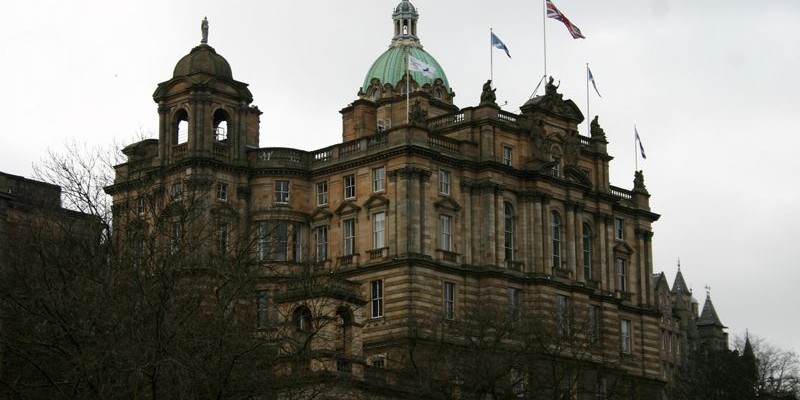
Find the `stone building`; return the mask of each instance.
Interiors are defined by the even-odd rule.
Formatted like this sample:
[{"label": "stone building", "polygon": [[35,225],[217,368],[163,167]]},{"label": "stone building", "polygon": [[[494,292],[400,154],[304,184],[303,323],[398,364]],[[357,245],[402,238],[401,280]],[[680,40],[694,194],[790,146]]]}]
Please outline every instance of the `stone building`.
[{"label": "stone building", "polygon": [[[503,111],[496,103],[491,82],[486,82],[479,105],[459,109],[453,101],[455,95],[441,65],[423,48],[418,35],[418,13],[410,1],[402,0],[393,12],[391,47],[370,66],[355,100],[342,109],[342,142],[313,151],[259,146],[259,115],[246,84],[234,79],[230,64],[204,40],[177,63],[172,77],[158,85],[153,97],[158,106],[159,136],[125,147],[126,162],[116,167],[116,182],[106,190],[114,199],[115,239],[120,246],[138,246],[126,233],[152,207],[176,209],[194,203],[207,223],[200,226],[167,216],[170,232],[164,240],[174,247],[189,233],[206,241],[186,255],[194,262],[211,262],[236,250],[248,256],[250,267],[264,270],[259,290],[252,294],[254,327],[266,331],[281,325],[302,332],[319,319],[338,321],[319,331],[313,346],[327,355],[286,367],[285,373],[335,372],[370,385],[372,392],[405,396],[422,385],[407,385],[409,365],[416,364],[411,346],[434,355],[444,342],[469,349],[468,335],[444,335],[478,325],[487,314],[511,330],[525,326],[545,343],[530,364],[519,360],[501,367],[492,387],[522,397],[554,392],[565,398],[655,398],[665,384],[660,339],[662,333],[652,266],[652,225],[660,216],[651,211],[642,173],[637,171],[630,190],[610,184],[606,135],[595,117],[590,132],[578,132],[584,117],[573,101],[564,98],[551,78],[544,93],[521,105],[519,114]],[[427,377],[449,388],[449,396],[468,398],[472,385],[466,371],[470,365],[445,362]],[[509,335],[501,341],[509,354],[522,353],[525,337]],[[407,56],[420,61],[428,71],[406,71]],[[544,363],[556,373],[549,383],[541,380]]]}]

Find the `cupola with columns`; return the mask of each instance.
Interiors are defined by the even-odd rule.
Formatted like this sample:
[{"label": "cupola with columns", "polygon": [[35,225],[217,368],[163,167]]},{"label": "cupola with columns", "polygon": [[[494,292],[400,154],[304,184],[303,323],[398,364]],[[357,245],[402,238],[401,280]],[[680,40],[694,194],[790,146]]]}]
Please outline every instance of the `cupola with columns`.
[{"label": "cupola with columns", "polygon": [[239,164],[246,163],[246,149],[259,147],[259,117],[261,113],[256,106],[251,106],[253,97],[246,83],[236,81],[233,77],[229,63],[208,44],[208,22],[205,18],[201,25],[202,36],[201,44],[195,47],[175,65],[172,79],[159,84],[153,95],[154,101],[158,103],[159,121],[159,158],[163,166],[188,158],[212,158]]}]

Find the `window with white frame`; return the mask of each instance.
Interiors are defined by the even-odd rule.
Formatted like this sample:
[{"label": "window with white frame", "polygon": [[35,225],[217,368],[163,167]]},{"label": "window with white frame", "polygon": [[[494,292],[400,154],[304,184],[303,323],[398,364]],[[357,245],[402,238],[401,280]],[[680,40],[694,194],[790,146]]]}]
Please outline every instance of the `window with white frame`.
[{"label": "window with white frame", "polygon": [[385,167],[377,167],[372,170],[373,184],[373,192],[381,192],[385,190]]},{"label": "window with white frame", "polygon": [[275,204],[287,204],[289,201],[289,180],[275,180]]},{"label": "window with white frame", "polygon": [[265,222],[260,222],[258,225],[258,234],[256,246],[257,248],[257,257],[258,261],[264,261],[268,259],[269,255],[269,231],[270,227],[269,223]]},{"label": "window with white frame", "polygon": [[274,226],[274,231],[273,233],[275,246],[274,253],[271,258],[276,261],[287,261],[289,248],[289,224],[285,221],[277,221]]},{"label": "window with white frame", "polygon": [[386,212],[377,212],[372,215],[373,229],[373,249],[380,249],[385,247],[385,220]]},{"label": "window with white frame", "polygon": [[621,218],[615,218],[614,221],[614,225],[615,239],[618,240],[624,240],[624,220]]},{"label": "window with white frame", "polygon": [[317,182],[316,186],[316,190],[317,206],[323,206],[328,204],[328,186],[327,181],[320,181],[322,182]]},{"label": "window with white frame", "polygon": [[617,290],[623,292],[627,292],[627,269],[626,260],[623,258],[616,258],[617,280]]},{"label": "window with white frame", "polygon": [[371,302],[371,318],[378,318],[383,316],[383,280],[373,280],[370,284],[371,292],[370,296]]},{"label": "window with white frame", "polygon": [[453,320],[455,315],[455,283],[446,281],[443,284],[443,313],[444,319],[449,320]]},{"label": "window with white frame", "polygon": [[518,321],[520,316],[522,303],[522,290],[518,288],[508,288],[508,317],[510,321]]},{"label": "window with white frame", "polygon": [[217,200],[220,201],[227,201],[228,199],[228,184],[223,182],[218,182],[217,185]]},{"label": "window with white frame", "polygon": [[452,216],[442,214],[444,215],[440,215],[440,232],[439,249],[447,251],[452,251]]},{"label": "window with white frame", "polygon": [[343,177],[344,197],[345,200],[350,200],[355,199],[356,195],[356,188],[355,175],[351,174]]},{"label": "window with white frame", "polygon": [[551,211],[550,215],[551,237],[551,263],[553,268],[561,268],[561,219],[560,214],[556,211]]},{"label": "window with white frame", "polygon": [[445,170],[439,170],[439,193],[443,195],[451,195],[451,171]]},{"label": "window with white frame", "polygon": [[506,165],[512,165],[513,159],[512,160],[513,155],[513,151],[512,147],[503,145],[502,150],[502,163]]},{"label": "window with white frame", "polygon": [[584,279],[588,281],[592,279],[592,235],[590,226],[585,222],[582,227],[583,261],[583,265]]},{"label": "window with white frame", "polygon": [[626,354],[630,354],[632,349],[631,338],[631,321],[622,319],[620,321],[620,348],[622,353]]},{"label": "window with white frame", "polygon": [[328,226],[326,225],[315,227],[316,245],[316,261],[324,261],[328,259]]},{"label": "window with white frame", "polygon": [[347,256],[355,254],[355,239],[356,231],[355,226],[356,222],[355,219],[347,219],[342,222],[343,230],[343,255]]},{"label": "window with white frame", "polygon": [[514,207],[508,202],[504,202],[504,252],[506,261],[510,261],[514,260]]}]

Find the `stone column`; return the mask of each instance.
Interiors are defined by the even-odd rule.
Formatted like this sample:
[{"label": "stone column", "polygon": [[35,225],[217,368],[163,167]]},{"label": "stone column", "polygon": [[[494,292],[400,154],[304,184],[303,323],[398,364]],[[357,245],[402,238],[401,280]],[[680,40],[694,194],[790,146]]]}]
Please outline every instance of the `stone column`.
[{"label": "stone column", "polygon": [[545,273],[544,246],[544,229],[542,219],[543,216],[542,197],[538,196],[533,199],[532,209],[533,207],[533,219],[531,226],[533,232],[532,236],[533,250],[533,262],[532,269],[534,273]]},{"label": "stone column", "polygon": [[459,239],[460,245],[457,250],[461,253],[462,262],[468,264],[473,264],[473,251],[474,245],[472,241],[473,240],[474,224],[473,217],[471,189],[470,185],[462,183],[461,188],[461,195],[464,206],[463,211],[463,221],[460,238]]},{"label": "stone column", "polygon": [[565,203],[566,215],[566,220],[564,226],[565,229],[564,236],[566,240],[565,247],[567,265],[567,269],[573,272],[572,278],[577,279],[576,251],[575,236],[575,211],[577,204],[571,202]]}]

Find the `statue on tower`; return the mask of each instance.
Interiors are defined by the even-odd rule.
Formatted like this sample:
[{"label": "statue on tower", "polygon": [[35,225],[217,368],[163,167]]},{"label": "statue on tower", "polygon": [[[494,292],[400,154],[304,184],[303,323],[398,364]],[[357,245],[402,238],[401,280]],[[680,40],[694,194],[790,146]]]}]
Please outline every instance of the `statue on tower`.
[{"label": "statue on tower", "polygon": [[207,44],[208,40],[208,32],[209,26],[207,18],[205,16],[201,24],[201,29],[202,35],[201,44]]},{"label": "statue on tower", "polygon": [[556,85],[552,82],[554,82],[554,78],[550,75],[549,80],[546,84],[545,89],[545,95],[553,95],[557,93],[557,89],[558,89],[560,85],[560,80],[558,85]]}]

